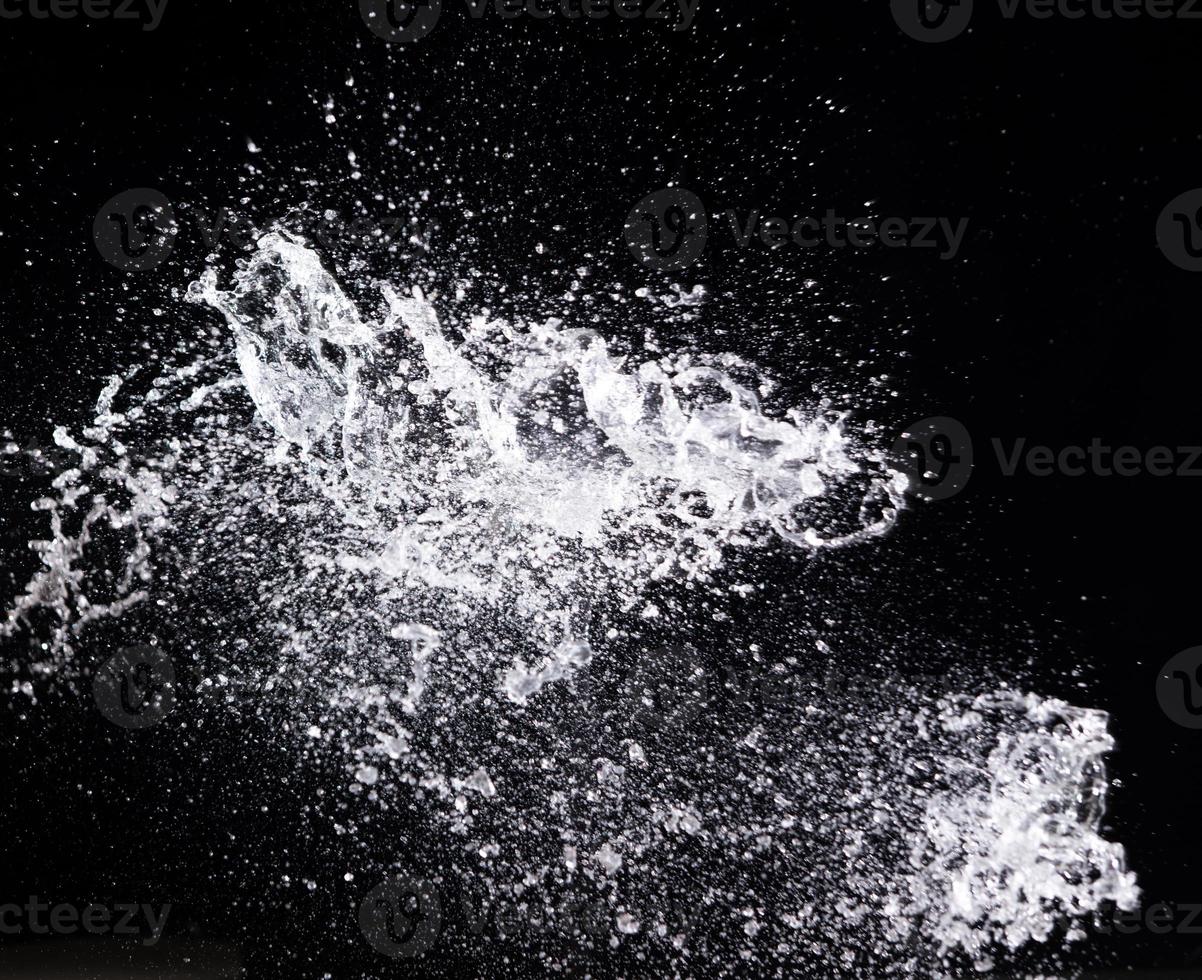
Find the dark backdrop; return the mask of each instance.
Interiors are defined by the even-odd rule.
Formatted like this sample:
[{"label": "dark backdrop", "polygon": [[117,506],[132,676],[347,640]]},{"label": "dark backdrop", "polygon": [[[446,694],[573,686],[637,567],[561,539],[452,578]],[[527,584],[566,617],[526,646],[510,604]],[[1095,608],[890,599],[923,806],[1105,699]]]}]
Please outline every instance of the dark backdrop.
[{"label": "dark backdrop", "polygon": [[[969,217],[969,237],[954,262],[911,250],[782,258],[714,246],[703,263],[722,336],[698,329],[697,343],[753,355],[800,388],[855,387],[872,373],[889,373],[902,397],[874,410],[887,426],[937,414],[960,418],[976,437],[977,472],[956,499],[915,507],[879,556],[844,560],[879,566],[877,585],[899,617],[963,650],[964,664],[942,658],[938,669],[971,671],[990,658],[1040,691],[1112,711],[1118,741],[1108,831],[1124,842],[1150,903],[1202,901],[1194,828],[1202,735],[1171,724],[1154,697],[1155,674],[1170,655],[1201,642],[1194,564],[1202,536],[1197,478],[1002,477],[989,439],[1050,444],[1189,445],[1202,442],[1197,393],[1199,276],[1175,268],[1156,248],[1155,219],[1171,198],[1202,183],[1195,75],[1202,24],[1173,21],[1007,21],[980,9],[971,32],[947,44],[921,45],[898,31],[884,2],[806,4],[704,0],[690,32],[657,25],[474,22],[452,3],[430,38],[396,51],[367,31],[353,2],[237,4],[224,0],[171,0],[156,32],[117,22],[0,20],[4,166],[0,384],[7,428],[46,440],[55,422],[92,401],[107,370],[177,329],[147,311],[179,308],[173,297],[203,264],[204,250],[190,242],[152,275],[127,275],[102,262],[90,239],[96,208],[126,187],[159,187],[174,200],[231,203],[250,192],[258,215],[292,204],[298,170],[332,171],[355,145],[371,186],[460,186],[496,211],[464,231],[445,208],[441,249],[428,262],[451,274],[468,252],[500,275],[552,284],[586,252],[630,281],[668,281],[635,269],[620,237],[627,212],[641,196],[676,180],[717,205],[803,215],[827,208]],[[304,799],[321,781],[267,746],[164,733],[154,750],[97,720],[84,729],[65,707],[14,698],[4,716],[2,898],[51,893],[79,901],[134,892],[176,904],[207,956],[237,946],[255,976],[290,975],[279,963],[296,956],[295,975],[337,974],[363,954],[344,901],[300,898],[289,908],[257,895],[256,841],[291,837],[298,868],[353,862],[323,835],[303,832]],[[1183,969],[1191,937],[1142,935],[1103,943],[1119,962]],[[391,91],[400,107],[420,105],[413,152],[388,152],[374,106]],[[29,531],[22,491],[13,488],[0,535],[15,555]],[[255,141],[280,193],[246,187],[247,138]],[[350,207],[349,183],[323,182],[310,197]],[[822,286],[799,303],[800,279],[813,275]],[[335,99],[337,124],[322,122],[325,97]]]}]

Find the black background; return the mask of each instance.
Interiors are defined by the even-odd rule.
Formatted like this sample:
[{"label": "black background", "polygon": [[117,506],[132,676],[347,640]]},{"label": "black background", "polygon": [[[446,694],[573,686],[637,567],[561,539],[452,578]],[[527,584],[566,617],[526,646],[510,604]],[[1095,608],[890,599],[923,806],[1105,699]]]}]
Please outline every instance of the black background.
[{"label": "black background", "polygon": [[[148,338],[170,336],[174,299],[203,263],[203,249],[183,247],[153,275],[125,275],[104,263],[91,244],[91,222],[102,202],[126,187],[158,187],[174,199],[229,203],[250,192],[259,215],[293,204],[286,179],[276,197],[240,183],[249,137],[276,171],[330,168],[353,146],[378,184],[409,188],[461,182],[468,197],[497,207],[460,245],[504,276],[552,279],[586,253],[639,281],[621,238],[626,213],[640,197],[676,180],[716,205],[802,215],[828,208],[970,217],[969,237],[954,262],[907,250],[814,257],[819,294],[794,301],[803,256],[733,255],[715,243],[704,264],[724,333],[696,339],[756,357],[801,385],[888,372],[903,395],[878,417],[895,426],[934,414],[959,417],[976,437],[977,469],[966,492],[948,502],[918,506],[893,536],[882,585],[904,617],[960,645],[973,662],[997,652],[1042,692],[1111,711],[1118,745],[1107,833],[1125,844],[1149,904],[1202,902],[1196,836],[1201,734],[1174,726],[1159,710],[1152,685],[1168,657],[1200,642],[1195,561],[1202,539],[1197,478],[1002,477],[989,441],[1183,447],[1199,444],[1197,276],[1173,267],[1156,247],[1155,219],[1171,198],[1202,183],[1196,68],[1202,22],[1006,20],[982,3],[969,33],[947,44],[921,45],[898,31],[884,2],[805,4],[703,0],[693,29],[676,34],[668,25],[471,20],[453,3],[430,38],[397,51],[367,31],[353,2],[244,4],[171,0],[157,32],[120,22],[0,21],[4,165],[0,384],[8,428],[47,440],[52,425],[95,398],[98,380]],[[345,902],[291,909],[248,895],[243,863],[258,836],[296,837],[295,850],[313,865],[341,861],[294,822],[320,778],[263,746],[241,746],[216,759],[187,731],[138,742],[96,720],[90,729],[14,698],[6,713],[1,898],[40,894],[178,903],[199,938],[239,944],[253,976],[342,974],[359,951]],[[399,104],[421,104],[422,152],[387,157],[372,115],[353,111],[393,91]],[[1196,942],[1147,936],[1103,943],[1119,962],[1181,971]],[[0,533],[20,579],[26,499],[18,491]],[[350,184],[323,183],[312,195],[350,206]],[[448,245],[430,260],[453,275],[457,252]],[[321,121],[327,94],[340,105],[337,126]],[[322,915],[339,920],[337,945],[321,933]],[[545,262],[532,244],[553,244]]]}]

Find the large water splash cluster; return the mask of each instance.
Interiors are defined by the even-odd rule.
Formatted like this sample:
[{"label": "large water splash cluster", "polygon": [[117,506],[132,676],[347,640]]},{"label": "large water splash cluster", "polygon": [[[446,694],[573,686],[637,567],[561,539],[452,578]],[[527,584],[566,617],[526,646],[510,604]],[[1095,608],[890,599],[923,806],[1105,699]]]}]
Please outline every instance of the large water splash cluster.
[{"label": "large water splash cluster", "polygon": [[[853,446],[836,421],[804,417],[798,409],[774,419],[761,409],[761,396],[770,386],[733,355],[708,361],[688,355],[635,364],[611,355],[605,339],[591,329],[569,328],[556,319],[520,328],[478,316],[459,326],[463,340],[455,343],[419,290],[405,296],[387,282],[377,283],[388,310],[379,322],[363,317],[304,242],[279,232],[266,235],[228,293],[219,290],[212,270],[189,293],[223,312],[235,335],[239,367],[261,416],[308,457],[334,468],[373,505],[398,508],[415,524],[444,530],[461,514],[441,513],[453,494],[460,500],[454,511],[479,510],[490,524],[499,520],[595,545],[604,537],[640,529],[681,542],[741,540],[759,526],[798,546],[831,548],[885,532],[901,506],[904,478],[883,469],[880,455]],[[806,502],[830,494],[857,475],[871,482],[861,508],[862,524],[842,534],[827,534],[806,523]],[[455,583],[471,589],[470,574]]]},{"label": "large water splash cluster", "polygon": [[[1135,901],[1121,847],[1100,838],[1106,715],[1009,693],[941,698],[900,683],[868,705],[799,683],[785,701],[750,714],[732,706],[701,655],[642,665],[666,671],[656,723],[646,723],[647,678],[613,673],[609,648],[629,654],[636,623],[664,618],[683,643],[697,639],[730,553],[790,547],[811,553],[880,537],[897,520],[906,481],[825,406],[772,410],[773,384],[742,358],[682,352],[643,361],[616,354],[600,333],[556,319],[514,324],[482,315],[449,323],[422,292],[376,282],[377,310],[355,304],[304,240],[280,229],[264,236],[226,290],[209,270],[187,295],[221,312],[227,327],[204,330],[166,365],[113,378],[79,436],[59,427],[54,440],[77,461],[34,506],[46,516],[50,536],[33,544],[42,566],[12,606],[3,630],[50,629],[47,662],[66,672],[81,638],[99,623],[157,608],[165,619],[201,614],[219,652],[178,635],[170,652],[212,688],[237,673],[287,694],[284,731],[340,768],[353,792],[383,811],[417,803],[442,849],[381,864],[449,886],[457,876],[485,881],[492,899],[551,917],[571,895],[600,903],[606,928],[583,935],[573,922],[516,938],[554,963],[665,950],[680,973],[704,972],[717,960],[777,973],[802,959],[821,971],[953,975],[962,954],[987,969],[991,954],[1046,940],[1105,901]],[[646,597],[652,586],[676,595],[670,615]],[[770,668],[779,682],[793,682],[789,661]],[[684,722],[675,701],[700,706]]]}]

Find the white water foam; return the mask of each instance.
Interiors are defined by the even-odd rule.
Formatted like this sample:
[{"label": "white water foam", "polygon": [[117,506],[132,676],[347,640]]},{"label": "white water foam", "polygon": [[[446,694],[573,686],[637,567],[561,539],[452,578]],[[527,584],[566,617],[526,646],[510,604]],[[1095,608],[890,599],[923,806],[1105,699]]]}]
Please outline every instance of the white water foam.
[{"label": "white water foam", "polygon": [[787,547],[813,553],[880,539],[898,518],[906,481],[826,407],[771,409],[773,383],[741,358],[680,353],[642,362],[616,353],[600,334],[553,319],[518,325],[482,316],[444,324],[432,297],[377,282],[383,304],[374,317],[356,306],[303,240],[279,229],[264,236],[227,291],[210,270],[189,290],[189,298],[220,311],[230,333],[202,334],[176,365],[112,378],[79,438],[57,429],[55,442],[78,460],[34,506],[46,516],[50,537],[32,544],[43,567],[11,606],[2,634],[48,629],[46,649],[61,671],[92,628],[152,603],[222,608],[233,594],[244,625],[231,665],[296,693],[293,729],[341,754],[353,791],[384,808],[409,793],[463,848],[448,861],[519,897],[581,888],[602,896],[613,926],[605,942],[663,944],[687,973],[696,938],[669,915],[664,895],[709,912],[735,962],[771,969],[805,956],[824,969],[949,974],[961,953],[984,970],[995,953],[1045,941],[1108,899],[1128,907],[1136,896],[1120,845],[1101,839],[1106,714],[1010,693],[944,700],[900,687],[876,706],[850,706],[813,692],[750,722],[715,715],[680,729],[634,730],[637,708],[608,689],[588,698],[596,720],[575,714],[585,695],[574,687],[605,667],[606,647],[626,619],[655,618],[646,590],[659,582],[693,596],[671,618],[686,639],[700,625],[706,587],[720,588],[727,555]]}]

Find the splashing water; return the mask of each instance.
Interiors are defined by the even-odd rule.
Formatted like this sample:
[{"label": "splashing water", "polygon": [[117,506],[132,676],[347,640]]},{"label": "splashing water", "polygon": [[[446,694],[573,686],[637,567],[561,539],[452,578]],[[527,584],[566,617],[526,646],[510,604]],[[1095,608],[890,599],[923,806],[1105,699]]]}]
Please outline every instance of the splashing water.
[{"label": "splashing water", "polygon": [[[382,305],[374,318],[355,305],[304,240],[280,228],[265,235],[226,291],[210,269],[187,297],[220,312],[233,336],[232,361],[226,331],[202,334],[177,365],[132,369],[108,383],[80,440],[60,426],[54,439],[76,462],[34,506],[46,515],[50,537],[32,544],[42,566],[12,606],[0,635],[48,628],[46,673],[71,671],[81,636],[154,600],[176,617],[198,606],[214,629],[238,637],[222,664],[287,691],[293,728],[337,758],[353,792],[383,808],[406,792],[457,847],[420,869],[434,880],[483,875],[495,900],[554,910],[565,895],[588,894],[603,905],[605,927],[583,944],[600,955],[641,942],[666,949],[682,973],[721,957],[766,971],[803,956],[824,970],[950,975],[962,954],[985,970],[994,952],[1046,941],[1109,899],[1129,908],[1137,896],[1121,847],[1098,836],[1105,793],[1106,714],[1007,692],[940,699],[904,684],[866,706],[799,684],[786,704],[740,713],[698,655],[667,666],[668,704],[649,725],[644,685],[610,681],[608,644],[621,649],[627,621],[659,618],[650,587],[720,588],[729,553],[788,547],[810,552],[866,543],[888,532],[901,510],[906,481],[826,407],[772,411],[773,383],[741,358],[681,353],[641,363],[615,353],[600,334],[555,319],[524,325],[481,317],[445,324],[431,298],[376,282]],[[566,962],[581,951],[580,939],[546,930],[520,940]],[[674,606],[670,623],[686,640],[704,600]],[[216,668],[186,639],[181,650],[210,684]],[[679,910],[705,910],[706,924],[680,920]]]},{"label": "splashing water", "polygon": [[[416,522],[446,528],[456,517],[421,521],[427,495],[437,487],[441,506],[481,510],[489,523],[503,513],[508,520],[594,545],[615,530],[670,534],[675,543],[734,540],[754,525],[766,525],[792,544],[813,547],[839,546],[882,533],[891,525],[905,490],[897,474],[884,475],[878,459],[853,460],[839,425],[792,414],[784,421],[763,415],[757,394],[721,369],[684,358],[627,371],[599,335],[552,320],[522,333],[503,323],[475,319],[466,327],[466,344],[453,346],[420,291],[403,298],[389,283],[378,284],[389,305],[383,322],[364,321],[309,248],[284,233],[266,235],[230,294],[219,291],[212,271],[189,294],[223,312],[235,334],[239,366],[258,409],[284,439],[338,470],[369,499],[398,507]],[[854,532],[828,538],[797,522],[807,503],[872,463],[877,477],[869,496],[881,502],[880,515]],[[437,458],[453,451],[453,467],[434,472]],[[724,365],[747,369],[739,359],[727,357]]]},{"label": "splashing water", "polygon": [[1098,836],[1107,784],[1102,756],[1114,747],[1104,712],[1080,709],[1055,700],[994,694],[980,696],[967,705],[944,706],[938,722],[946,732],[986,738],[991,748],[982,765],[979,757],[964,759],[952,748],[945,757],[948,785],[926,801],[922,830],[911,853],[912,872],[902,880],[903,890],[889,899],[906,928],[919,925],[943,949],[959,946],[972,955],[978,966],[989,964],[988,951],[993,944],[1016,950],[1029,941],[1046,942],[1063,919],[1078,923],[1108,900],[1123,908],[1134,908],[1139,898],[1133,875],[1126,871],[1123,848]]}]

